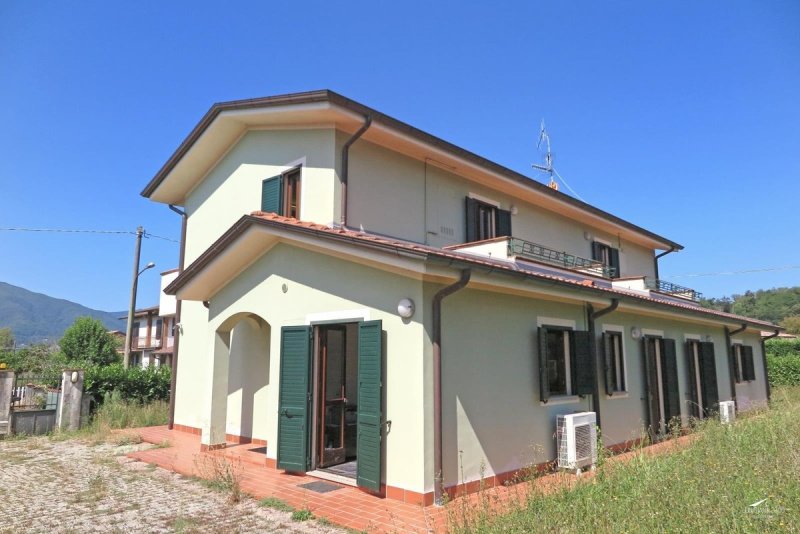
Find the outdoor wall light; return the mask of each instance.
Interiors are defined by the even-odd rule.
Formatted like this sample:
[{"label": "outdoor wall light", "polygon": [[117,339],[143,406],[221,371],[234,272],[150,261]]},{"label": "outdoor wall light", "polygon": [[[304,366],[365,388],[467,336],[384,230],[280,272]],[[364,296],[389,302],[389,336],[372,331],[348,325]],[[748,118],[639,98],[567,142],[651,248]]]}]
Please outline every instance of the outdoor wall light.
[{"label": "outdoor wall light", "polygon": [[584,231],[583,235],[585,240],[589,241],[593,240],[594,237],[593,236],[590,232],[586,231]]},{"label": "outdoor wall light", "polygon": [[70,380],[73,384],[77,382],[79,376],[77,371],[74,371],[71,373]]},{"label": "outdoor wall light", "polygon": [[510,213],[513,215],[517,215],[518,211],[518,208],[515,206],[517,205],[511,205],[510,208]]},{"label": "outdoor wall light", "polygon": [[641,329],[637,326],[633,326],[631,329],[631,337],[634,339],[640,339],[642,335]]},{"label": "outdoor wall light", "polygon": [[404,298],[399,301],[397,308],[398,315],[405,319],[409,319],[413,316],[415,309],[414,301],[408,298]]}]

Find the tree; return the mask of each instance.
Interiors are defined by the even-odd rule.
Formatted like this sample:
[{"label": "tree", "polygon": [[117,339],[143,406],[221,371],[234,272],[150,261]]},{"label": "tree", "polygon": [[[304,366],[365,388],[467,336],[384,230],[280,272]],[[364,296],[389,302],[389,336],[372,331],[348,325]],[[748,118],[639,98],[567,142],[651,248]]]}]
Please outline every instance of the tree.
[{"label": "tree", "polygon": [[0,351],[8,351],[13,349],[15,344],[15,340],[13,332],[9,327],[0,328]]},{"label": "tree", "polygon": [[795,316],[786,317],[779,323],[782,327],[786,328],[787,332],[793,334],[800,334],[800,316],[795,315]]},{"label": "tree", "polygon": [[68,362],[83,361],[97,365],[107,365],[119,361],[119,356],[116,351],[117,344],[113,335],[109,333],[101,321],[88,317],[79,317],[65,332],[59,343],[62,352]]}]

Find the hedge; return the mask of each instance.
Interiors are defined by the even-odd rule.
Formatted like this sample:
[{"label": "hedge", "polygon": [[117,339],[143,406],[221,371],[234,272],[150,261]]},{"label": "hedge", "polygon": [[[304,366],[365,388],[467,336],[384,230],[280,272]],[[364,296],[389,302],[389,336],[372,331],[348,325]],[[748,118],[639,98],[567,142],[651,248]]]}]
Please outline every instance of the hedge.
[{"label": "hedge", "polygon": [[165,366],[144,368],[140,367],[132,367],[125,369],[122,364],[114,364],[106,366],[94,366],[86,368],[84,378],[84,391],[91,394],[96,403],[102,403],[105,398],[115,392],[121,400],[137,402],[145,404],[160,400],[165,401],[169,400],[171,373],[170,368]]},{"label": "hedge", "polygon": [[772,339],[765,343],[766,347],[770,384],[773,386],[788,385],[800,385],[800,339]]}]

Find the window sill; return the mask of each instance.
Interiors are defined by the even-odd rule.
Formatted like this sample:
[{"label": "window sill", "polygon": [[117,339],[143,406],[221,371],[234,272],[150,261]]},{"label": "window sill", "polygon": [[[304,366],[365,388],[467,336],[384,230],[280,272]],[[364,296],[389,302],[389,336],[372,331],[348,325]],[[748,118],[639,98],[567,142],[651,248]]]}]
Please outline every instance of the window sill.
[{"label": "window sill", "polygon": [[628,398],[630,394],[626,391],[622,391],[620,392],[616,392],[612,394],[608,394],[606,395],[607,399],[613,399]]},{"label": "window sill", "polygon": [[581,397],[577,395],[573,395],[565,396],[556,396],[552,397],[546,402],[540,401],[540,406],[548,406],[566,404],[577,403],[581,401]]}]

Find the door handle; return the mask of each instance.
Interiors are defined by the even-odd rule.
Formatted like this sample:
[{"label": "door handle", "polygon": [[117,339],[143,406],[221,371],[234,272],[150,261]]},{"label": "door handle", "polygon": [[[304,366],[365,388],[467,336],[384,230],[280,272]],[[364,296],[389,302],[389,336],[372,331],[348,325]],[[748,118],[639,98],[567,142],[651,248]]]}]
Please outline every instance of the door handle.
[{"label": "door handle", "polygon": [[281,415],[282,415],[288,418],[292,418],[293,416],[289,413],[288,409],[284,409],[283,411],[282,409]]}]

